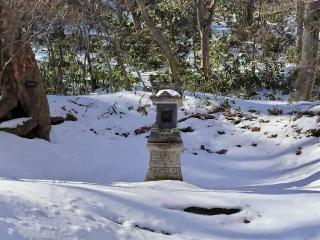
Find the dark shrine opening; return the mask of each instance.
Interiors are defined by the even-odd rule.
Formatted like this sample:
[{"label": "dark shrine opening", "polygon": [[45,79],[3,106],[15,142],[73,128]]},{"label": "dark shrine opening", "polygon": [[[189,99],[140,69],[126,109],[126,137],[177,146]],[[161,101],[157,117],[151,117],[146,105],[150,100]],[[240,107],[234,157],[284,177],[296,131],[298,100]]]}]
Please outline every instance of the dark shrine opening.
[{"label": "dark shrine opening", "polygon": [[171,123],[173,119],[173,114],[172,110],[163,110],[161,113],[161,121],[164,123]]}]

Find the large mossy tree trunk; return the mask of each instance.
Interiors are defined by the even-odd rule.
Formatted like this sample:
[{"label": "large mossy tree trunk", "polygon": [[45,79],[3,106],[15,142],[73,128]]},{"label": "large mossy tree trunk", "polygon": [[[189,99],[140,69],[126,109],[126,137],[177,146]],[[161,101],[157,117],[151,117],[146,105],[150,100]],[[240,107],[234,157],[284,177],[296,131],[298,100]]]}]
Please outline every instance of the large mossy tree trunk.
[{"label": "large mossy tree trunk", "polygon": [[26,35],[23,31],[18,18],[14,11],[1,2],[0,5],[0,28],[1,44],[1,52],[0,85],[1,89],[0,110],[0,122],[20,118],[29,118],[23,125],[16,128],[1,128],[0,130],[13,133],[23,137],[38,137],[50,141],[50,128],[51,130],[50,116],[48,103],[44,88],[41,82],[41,76],[31,47]]}]

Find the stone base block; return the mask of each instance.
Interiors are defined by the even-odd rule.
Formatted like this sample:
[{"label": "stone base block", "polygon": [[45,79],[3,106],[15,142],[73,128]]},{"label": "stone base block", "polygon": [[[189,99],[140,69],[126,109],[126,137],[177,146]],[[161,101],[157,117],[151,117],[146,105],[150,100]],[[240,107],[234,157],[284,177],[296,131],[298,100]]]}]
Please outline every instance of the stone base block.
[{"label": "stone base block", "polygon": [[169,180],[176,180],[183,181],[181,169],[181,164],[180,160],[183,149],[183,143],[148,143],[147,146],[150,152],[149,165],[148,171],[145,178],[145,181]]}]

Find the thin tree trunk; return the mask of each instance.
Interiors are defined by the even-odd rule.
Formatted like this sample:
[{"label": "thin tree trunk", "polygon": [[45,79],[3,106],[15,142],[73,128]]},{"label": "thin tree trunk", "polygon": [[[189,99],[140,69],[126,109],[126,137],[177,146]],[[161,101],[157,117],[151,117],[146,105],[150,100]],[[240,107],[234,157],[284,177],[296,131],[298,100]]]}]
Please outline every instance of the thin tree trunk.
[{"label": "thin tree trunk", "polygon": [[145,22],[146,26],[150,32],[155,42],[156,42],[163,52],[168,61],[170,67],[171,73],[172,82],[180,82],[181,78],[179,65],[175,55],[169,43],[164,37],[161,32],[159,28],[157,28],[155,23],[151,16],[150,16],[147,8],[145,4],[145,0],[137,0],[141,13],[142,16]]},{"label": "thin tree trunk", "polygon": [[138,69],[133,65],[132,67],[133,69],[136,73],[139,80],[143,86],[143,88],[146,88],[146,86]]},{"label": "thin tree trunk", "polygon": [[88,47],[86,51],[87,58],[88,64],[88,70],[90,77],[91,87],[91,91],[94,92],[97,88],[97,82],[93,72],[92,64],[92,60],[90,54],[90,48]]},{"label": "thin tree trunk", "polygon": [[203,72],[205,77],[210,80],[212,73],[210,62],[210,45],[211,29],[211,25],[213,18],[213,14],[215,7],[215,1],[209,1],[209,5],[208,2],[204,0],[196,0],[197,19],[200,36],[201,42],[201,68]]},{"label": "thin tree trunk", "polygon": [[315,1],[311,1],[306,4],[306,10],[307,14],[303,33],[302,52],[301,63],[299,72],[295,83],[294,96],[294,100],[309,100],[313,89],[315,78],[318,66],[317,67],[318,47],[319,36],[320,4],[320,0]]},{"label": "thin tree trunk", "polygon": [[[85,45],[84,59],[82,65],[82,81],[84,93],[88,91],[87,81],[86,76],[87,78],[87,60],[86,47]],[[79,44],[81,47],[82,43],[81,39],[82,40],[86,41],[85,38],[86,38],[85,27],[79,27],[79,30],[82,37],[82,39],[79,38]],[[85,44],[86,46],[86,43]]]},{"label": "thin tree trunk", "polygon": [[296,44],[298,57],[299,61],[301,57],[302,46],[303,28],[304,23],[304,19],[305,5],[304,0],[297,0],[296,7],[296,13],[297,31],[297,35]]},{"label": "thin tree trunk", "polygon": [[98,37],[99,44],[101,49],[103,53],[104,60],[105,60],[108,71],[108,80],[109,88],[108,92],[113,93],[113,82],[114,82],[112,74],[112,68],[110,62],[111,61],[110,58],[107,53],[107,50],[103,44],[102,38],[102,34],[101,33],[97,35]]},{"label": "thin tree trunk", "polygon": [[57,85],[58,91],[59,94],[63,94],[65,93],[65,89],[63,81],[63,61],[64,63],[63,54],[62,43],[62,39],[60,39],[59,46],[59,56],[58,73],[58,81]]},{"label": "thin tree trunk", "polygon": [[246,0],[246,22],[248,26],[251,26],[253,24],[254,16],[254,6],[255,0]]},{"label": "thin tree trunk", "polygon": [[[125,65],[125,61],[123,57],[123,50],[122,50],[120,45],[117,41],[110,37],[108,37],[108,39],[110,42],[112,47],[115,52],[117,62],[119,65],[122,75],[124,78],[125,86],[125,90],[130,91],[131,89],[131,85],[130,81]],[[103,28],[108,35],[110,35],[109,33],[108,26],[102,23],[100,23],[102,28]]]},{"label": "thin tree trunk", "polygon": [[[116,56],[115,56],[125,82],[125,89],[128,91],[132,90],[131,89],[131,85],[128,73],[126,69],[124,55],[123,50],[120,43],[118,41],[117,36],[115,36],[109,32],[109,26],[107,26],[105,22],[104,24],[104,19],[98,14],[99,15],[95,15],[92,24],[96,25],[105,33],[104,36],[111,44]],[[110,74],[112,72],[112,68],[111,68],[109,60],[106,61],[108,61],[107,65],[110,66],[109,68],[108,66],[109,71],[109,76],[111,87],[112,89],[113,81],[112,74]],[[117,10],[117,15],[119,19],[120,22],[123,22],[121,12]],[[125,6],[124,1],[120,1],[118,2],[121,6]],[[87,7],[90,8],[90,4],[88,4]],[[102,39],[100,35],[100,42],[101,40]]]},{"label": "thin tree trunk", "polygon": [[57,56],[56,57],[53,50],[52,52],[53,60],[53,68],[56,72],[57,75],[56,76],[57,78],[55,87],[58,94],[63,94],[65,93],[65,89],[63,81],[63,64],[64,60],[63,55],[63,44],[65,37],[63,28],[59,27],[56,27],[52,36],[53,40],[53,42],[56,37],[58,41],[58,42],[56,46],[58,50]]},{"label": "thin tree trunk", "polygon": [[113,93],[114,91],[113,83],[114,81],[112,74],[112,68],[110,63],[110,59],[107,55],[106,58],[106,63],[108,71],[108,92]]},{"label": "thin tree trunk", "polygon": [[[193,12],[192,29],[192,44],[193,58],[194,56],[193,62],[194,68],[198,69],[197,60],[197,43],[198,23],[197,14],[197,10],[195,7]],[[196,0],[194,0],[194,3],[196,7]]]},{"label": "thin tree trunk", "polygon": [[142,29],[141,27],[141,23],[140,18],[136,12],[135,10],[134,3],[132,0],[125,0],[126,7],[127,9],[130,13],[132,17],[133,23],[136,31],[138,32]]},{"label": "thin tree trunk", "polygon": [[87,87],[86,74],[87,76],[87,56],[85,53],[84,58],[84,60],[82,66],[82,77],[83,87],[86,92],[88,88]]},{"label": "thin tree trunk", "polygon": [[114,42],[112,43],[116,56],[117,62],[120,68],[122,74],[124,78],[125,86],[125,90],[129,91],[131,90],[131,86],[128,74],[125,66],[125,62],[123,58],[123,55],[122,50],[119,45],[118,43]]},{"label": "thin tree trunk", "polygon": [[210,41],[211,29],[206,27],[206,28],[201,31],[201,68],[204,73],[206,77],[206,78],[210,78],[212,75],[211,67],[210,62],[210,56],[209,58],[210,50]]},{"label": "thin tree trunk", "polygon": [[94,92],[97,88],[97,81],[93,72],[92,64],[92,60],[90,55],[91,49],[90,45],[91,41],[90,33],[90,29],[89,28],[87,34],[85,34],[85,40],[86,52],[85,52],[88,63],[88,71],[90,76],[91,84],[91,91]]},{"label": "thin tree trunk", "polygon": [[197,62],[197,56],[198,58],[197,53],[197,49],[196,38],[193,34],[192,46],[193,52],[193,58],[194,56],[193,62],[194,68],[197,68],[198,67]]}]

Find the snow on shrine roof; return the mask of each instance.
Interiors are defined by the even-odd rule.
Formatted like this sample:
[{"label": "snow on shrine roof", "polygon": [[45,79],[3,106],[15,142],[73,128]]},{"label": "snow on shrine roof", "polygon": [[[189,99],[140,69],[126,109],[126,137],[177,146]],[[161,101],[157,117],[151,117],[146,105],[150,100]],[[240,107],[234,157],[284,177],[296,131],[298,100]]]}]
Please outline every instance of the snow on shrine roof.
[{"label": "snow on shrine roof", "polygon": [[164,90],[160,90],[156,95],[158,97],[166,96],[175,97],[181,97],[180,93],[177,92],[177,91],[170,89],[162,89]]}]

